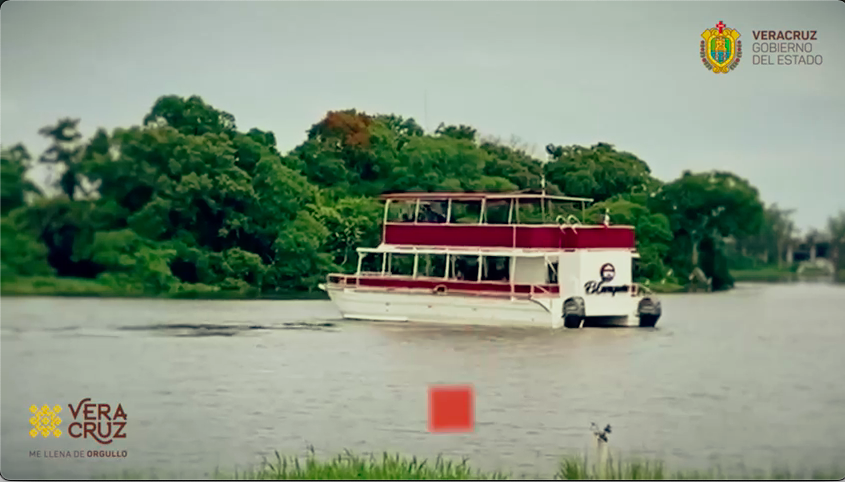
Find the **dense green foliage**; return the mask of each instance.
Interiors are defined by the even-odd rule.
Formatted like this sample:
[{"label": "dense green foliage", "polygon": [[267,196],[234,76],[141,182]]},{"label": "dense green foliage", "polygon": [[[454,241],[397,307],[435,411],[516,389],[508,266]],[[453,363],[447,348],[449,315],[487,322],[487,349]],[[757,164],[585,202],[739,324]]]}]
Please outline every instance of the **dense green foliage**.
[{"label": "dense green foliage", "polygon": [[415,121],[394,115],[369,115],[352,110],[332,112],[308,129],[305,141],[286,154],[279,153],[273,133],[258,129],[238,130],[234,116],[210,106],[198,97],[165,96],[157,100],[140,125],[108,131],[100,129],[87,141],[77,132],[78,119],[62,119],[40,131],[52,144],[36,161],[50,168],[52,195],[43,196],[26,176],[34,161],[20,144],[2,150],[2,275],[5,283],[32,276],[88,279],[119,292],[151,294],[223,291],[247,294],[313,290],[327,272],[354,268],[356,246],[374,246],[379,242],[381,215],[377,194],[399,191],[510,191],[545,187],[548,192],[593,198],[597,203],[585,213],[594,222],[608,209],[613,223],[632,224],[636,229],[641,260],[636,275],[642,282],[684,284],[695,265],[700,266],[718,289],[732,286],[723,251],[724,239],[756,236],[767,223],[756,189],[731,173],[687,173],[668,184],[654,178],[646,162],[605,142],[589,147],[548,145],[549,162],[536,161],[524,149],[480,139],[472,126],[442,126],[427,135]]}]

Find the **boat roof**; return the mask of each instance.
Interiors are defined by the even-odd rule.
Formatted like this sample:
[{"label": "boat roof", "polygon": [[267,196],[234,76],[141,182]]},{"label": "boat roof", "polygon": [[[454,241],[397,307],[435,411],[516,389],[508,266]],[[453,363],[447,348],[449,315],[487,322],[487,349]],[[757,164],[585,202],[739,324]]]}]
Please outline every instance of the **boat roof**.
[{"label": "boat roof", "polygon": [[[531,249],[489,248],[465,247],[433,247],[429,246],[423,247],[404,245],[394,245],[382,244],[378,247],[372,248],[358,247],[357,252],[362,253],[422,254],[438,254],[443,255],[447,254],[465,256],[526,257],[536,257],[540,258],[552,255],[558,255],[564,250],[560,249]],[[595,248],[591,250],[601,249],[619,251],[617,250],[631,251],[637,257],[636,251],[628,248]]]},{"label": "boat roof", "polygon": [[506,200],[517,199],[534,200],[545,199],[561,201],[570,201],[593,202],[593,198],[587,198],[564,196],[549,195],[545,193],[541,193],[526,191],[513,191],[511,192],[488,193],[482,192],[409,192],[382,194],[379,198],[383,200],[401,200],[412,201],[419,200],[450,200],[469,201],[492,200]]}]

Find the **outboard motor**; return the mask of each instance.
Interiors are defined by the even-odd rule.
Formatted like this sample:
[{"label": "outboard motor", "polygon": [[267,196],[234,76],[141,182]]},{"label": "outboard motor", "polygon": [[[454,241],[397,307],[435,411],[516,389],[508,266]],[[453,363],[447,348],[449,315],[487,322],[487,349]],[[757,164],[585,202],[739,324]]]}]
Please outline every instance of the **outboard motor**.
[{"label": "outboard motor", "polygon": [[567,328],[581,328],[585,317],[585,306],[583,298],[579,297],[573,297],[566,300],[563,306],[563,310],[564,326]]},{"label": "outboard motor", "polygon": [[651,327],[655,326],[662,313],[661,303],[656,299],[646,295],[639,303],[637,309],[637,314],[639,318],[639,323],[641,327]]}]

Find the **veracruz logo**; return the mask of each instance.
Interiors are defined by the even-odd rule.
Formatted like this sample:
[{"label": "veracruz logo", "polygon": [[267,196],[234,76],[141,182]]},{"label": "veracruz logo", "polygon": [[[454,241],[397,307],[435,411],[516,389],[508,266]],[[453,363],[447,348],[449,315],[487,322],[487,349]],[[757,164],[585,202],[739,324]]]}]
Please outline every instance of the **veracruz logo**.
[{"label": "veracruz logo", "polygon": [[93,403],[90,398],[85,398],[75,406],[68,404],[74,422],[68,426],[67,432],[70,437],[86,439],[90,438],[103,445],[108,445],[115,439],[122,439],[126,438],[125,428],[127,419],[127,415],[119,403],[113,411],[108,403]]}]

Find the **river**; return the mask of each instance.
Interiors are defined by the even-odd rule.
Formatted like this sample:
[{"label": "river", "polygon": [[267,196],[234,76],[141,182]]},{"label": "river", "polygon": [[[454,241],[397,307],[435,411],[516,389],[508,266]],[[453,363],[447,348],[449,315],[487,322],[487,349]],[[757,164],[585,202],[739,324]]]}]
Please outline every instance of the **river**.
[{"label": "river", "polygon": [[[138,470],[169,477],[209,477],[216,468],[227,471],[244,468],[274,453],[303,454],[311,444],[319,454],[335,454],[345,449],[361,453],[386,450],[421,456],[468,457],[475,468],[509,470],[515,475],[551,475],[561,454],[582,452],[592,447],[590,424],[611,425],[610,448],[617,453],[660,458],[677,468],[770,469],[775,466],[831,468],[845,451],[845,287],[819,283],[746,284],[726,293],[663,295],[663,317],[655,328],[562,330],[432,326],[395,323],[344,322],[329,301],[222,301],[60,298],[3,298],[0,346],[2,357],[0,471],[5,478],[71,478]],[[61,405],[62,430],[74,421],[69,408],[85,398],[122,407],[126,414],[125,437],[103,446],[89,439],[30,437],[30,405]],[[427,432],[427,386],[434,383],[472,383],[476,393],[476,428],[469,434],[431,434]],[[126,458],[48,457],[51,452],[100,450],[126,451]],[[294,324],[303,322],[333,325],[306,328]]]}]

